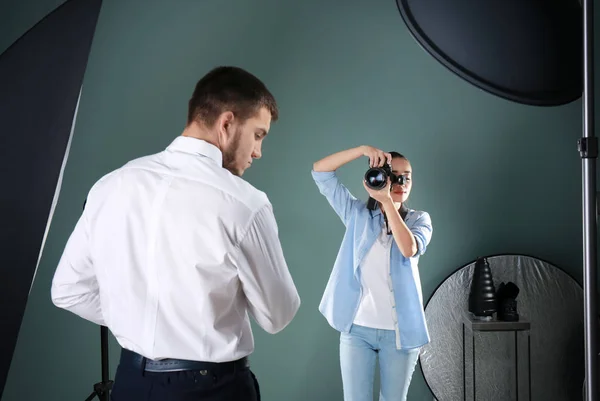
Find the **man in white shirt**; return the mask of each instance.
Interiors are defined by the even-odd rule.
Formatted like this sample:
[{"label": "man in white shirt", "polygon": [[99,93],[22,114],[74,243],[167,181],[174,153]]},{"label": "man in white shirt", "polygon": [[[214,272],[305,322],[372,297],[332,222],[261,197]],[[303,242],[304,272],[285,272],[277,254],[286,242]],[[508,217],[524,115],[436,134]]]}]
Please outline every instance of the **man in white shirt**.
[{"label": "man in white shirt", "polygon": [[189,103],[188,121],[185,130],[162,152],[131,161],[97,181],[89,191],[84,210],[67,243],[52,281],[51,296],[54,304],[96,324],[107,326],[123,349],[111,396],[113,401],[171,400],[254,401],[260,398],[256,380],[247,363],[247,357],[255,350],[248,312],[269,333],[276,334],[290,323],[299,308],[300,300],[282,252],[272,207],[266,195],[240,177],[255,159],[261,158],[261,145],[278,113],[275,99],[262,82],[252,74],[237,67],[219,67],[210,72],[198,82]]}]

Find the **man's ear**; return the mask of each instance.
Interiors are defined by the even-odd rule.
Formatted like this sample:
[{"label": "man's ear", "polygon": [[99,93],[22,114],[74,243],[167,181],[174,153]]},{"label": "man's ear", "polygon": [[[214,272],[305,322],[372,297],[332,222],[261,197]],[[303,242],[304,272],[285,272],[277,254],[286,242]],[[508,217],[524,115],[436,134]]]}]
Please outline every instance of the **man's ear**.
[{"label": "man's ear", "polygon": [[230,111],[226,111],[221,114],[217,120],[217,130],[221,133],[227,134],[233,123],[235,118],[234,114]]}]

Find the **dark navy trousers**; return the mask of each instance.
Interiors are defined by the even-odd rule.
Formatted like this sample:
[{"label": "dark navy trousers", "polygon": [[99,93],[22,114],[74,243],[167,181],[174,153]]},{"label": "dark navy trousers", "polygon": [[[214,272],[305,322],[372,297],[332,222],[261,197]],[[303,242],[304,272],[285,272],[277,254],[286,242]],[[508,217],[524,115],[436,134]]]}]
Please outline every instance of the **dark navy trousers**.
[{"label": "dark navy trousers", "polygon": [[235,364],[207,364],[199,369],[170,372],[155,372],[146,371],[143,363],[139,363],[138,358],[133,359],[130,351],[123,350],[117,370],[111,395],[111,401],[260,401],[260,392],[258,383],[255,376],[247,365]]}]

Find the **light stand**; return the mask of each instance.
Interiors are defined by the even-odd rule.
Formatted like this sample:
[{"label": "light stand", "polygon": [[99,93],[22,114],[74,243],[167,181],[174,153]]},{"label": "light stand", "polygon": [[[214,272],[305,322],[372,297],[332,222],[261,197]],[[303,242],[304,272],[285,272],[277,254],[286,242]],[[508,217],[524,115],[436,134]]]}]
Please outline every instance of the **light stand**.
[{"label": "light stand", "polygon": [[[108,354],[108,328],[105,326],[101,326],[100,341],[101,339],[101,373],[102,381],[94,385],[94,390],[85,401],[91,401],[97,396],[100,401],[109,401],[109,392],[111,391],[114,382],[108,379],[109,375]],[[84,210],[87,202],[86,198],[83,205]]]},{"label": "light stand", "polygon": [[598,373],[597,369],[598,363],[597,331],[598,325],[597,302],[597,229],[596,219],[597,215],[596,202],[596,161],[598,153],[598,142],[595,136],[594,111],[594,79],[593,20],[594,16],[593,7],[593,0],[583,0],[583,26],[584,64],[583,125],[583,136],[577,143],[582,160],[583,186],[583,217],[584,305],[585,341],[585,372],[586,376],[585,389],[585,400],[590,401],[598,401]]},{"label": "light stand", "polygon": [[84,401],[91,401],[97,396],[100,401],[109,401],[109,393],[113,385],[113,381],[108,379],[109,375],[108,358],[108,330],[106,326],[101,326],[101,369],[102,381],[94,385],[94,389],[90,396]]}]

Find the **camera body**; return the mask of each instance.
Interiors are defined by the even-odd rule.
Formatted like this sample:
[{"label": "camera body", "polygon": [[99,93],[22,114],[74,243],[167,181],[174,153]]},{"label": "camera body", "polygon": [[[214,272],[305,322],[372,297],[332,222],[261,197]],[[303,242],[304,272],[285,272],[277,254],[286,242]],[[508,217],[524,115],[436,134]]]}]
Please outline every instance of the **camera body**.
[{"label": "camera body", "polygon": [[405,175],[396,175],[392,173],[392,169],[389,164],[385,164],[381,167],[373,167],[368,169],[364,176],[365,184],[370,188],[376,190],[380,190],[384,188],[387,184],[388,176],[391,181],[391,185],[404,185],[405,181]]}]

